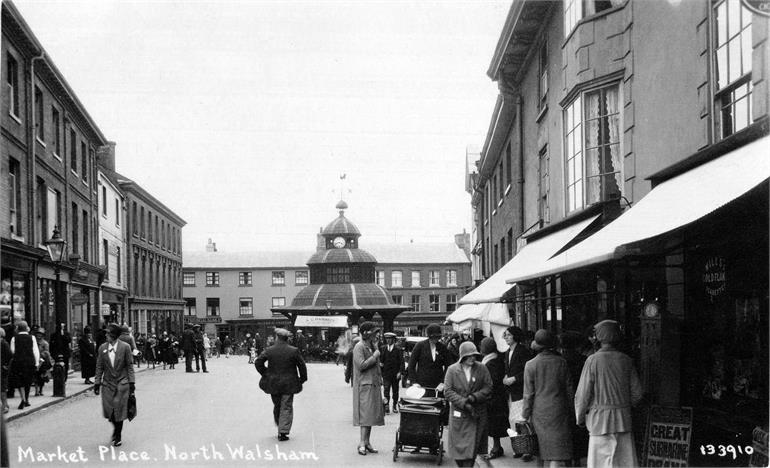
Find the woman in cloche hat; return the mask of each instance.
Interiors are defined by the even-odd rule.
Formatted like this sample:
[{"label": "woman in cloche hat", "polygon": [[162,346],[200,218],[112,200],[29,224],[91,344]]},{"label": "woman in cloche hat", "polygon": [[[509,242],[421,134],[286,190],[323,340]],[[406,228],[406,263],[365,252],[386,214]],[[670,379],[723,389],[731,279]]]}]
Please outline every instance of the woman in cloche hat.
[{"label": "woman in cloche hat", "polygon": [[370,443],[371,426],[384,426],[384,407],[382,401],[382,378],[380,368],[380,352],[378,348],[378,341],[380,329],[372,322],[364,322],[359,327],[361,341],[354,346],[353,353],[353,418],[355,426],[360,426],[360,439],[358,449],[359,456],[378,452]]}]

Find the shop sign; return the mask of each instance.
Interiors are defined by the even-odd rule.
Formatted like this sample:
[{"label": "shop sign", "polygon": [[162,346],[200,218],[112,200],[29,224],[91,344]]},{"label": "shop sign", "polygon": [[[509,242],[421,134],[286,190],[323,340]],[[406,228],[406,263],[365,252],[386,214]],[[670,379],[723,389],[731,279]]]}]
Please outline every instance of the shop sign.
[{"label": "shop sign", "polygon": [[770,17],[770,0],[742,0],[742,4],[747,8],[752,11],[761,15]]},{"label": "shop sign", "polygon": [[704,265],[703,282],[706,292],[711,296],[717,296],[725,291],[726,275],[725,261],[723,257],[715,256],[708,259]]},{"label": "shop sign", "polygon": [[221,317],[219,316],[195,317],[197,316],[184,316],[184,323],[221,323],[222,321]]},{"label": "shop sign", "polygon": [[645,456],[646,462],[642,466],[655,467],[684,467],[688,466],[692,427],[692,407],[670,407],[652,406],[650,410],[647,429],[647,439],[645,443]]},{"label": "shop sign", "polygon": [[769,459],[768,456],[768,431],[764,430],[760,427],[756,427],[752,433],[752,442],[753,452],[751,455],[748,466],[753,467],[767,467]]},{"label": "shop sign", "polygon": [[71,296],[70,301],[72,305],[77,306],[83,305],[87,303],[89,299],[87,294],[81,293],[76,293]]}]

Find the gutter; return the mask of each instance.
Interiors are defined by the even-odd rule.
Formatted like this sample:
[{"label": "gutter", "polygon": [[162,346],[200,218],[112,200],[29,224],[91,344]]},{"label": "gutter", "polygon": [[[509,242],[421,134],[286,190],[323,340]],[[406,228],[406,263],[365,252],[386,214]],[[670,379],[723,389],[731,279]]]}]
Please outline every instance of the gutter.
[{"label": "gutter", "polygon": [[[29,229],[28,231],[30,236],[29,245],[36,245],[35,220],[37,197],[36,170],[36,141],[37,137],[36,132],[36,117],[34,97],[35,91],[35,61],[45,59],[45,53],[41,47],[39,56],[32,57],[29,64],[30,81],[29,81],[27,105],[27,115],[31,115],[31,126],[27,129],[28,137],[28,159],[30,166],[28,173],[28,186],[30,187],[32,194],[28,203],[30,218]],[[42,240],[48,239],[43,232]]]}]

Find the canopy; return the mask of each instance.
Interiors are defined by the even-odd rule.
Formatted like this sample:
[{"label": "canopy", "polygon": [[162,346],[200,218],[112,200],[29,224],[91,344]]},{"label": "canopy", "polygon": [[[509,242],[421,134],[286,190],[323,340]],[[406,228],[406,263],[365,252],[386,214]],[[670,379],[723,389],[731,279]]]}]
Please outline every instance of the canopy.
[{"label": "canopy", "polygon": [[[507,263],[483,283],[460,299],[459,304],[474,304],[499,302],[501,298],[512,286],[505,281],[515,275],[521,275],[531,270],[540,267],[551,257],[580,233],[600,215],[595,215],[537,240],[529,243]],[[462,307],[456,311],[461,311]]]},{"label": "canopy", "polygon": [[753,189],[770,178],[770,137],[765,137],[668,180],[655,187],[632,207],[615,220],[587,239],[535,268],[513,272],[506,280],[508,284],[549,275],[622,257],[624,252],[623,246],[654,237],[696,221]]},{"label": "canopy", "polygon": [[348,317],[344,315],[320,316],[308,315],[297,315],[294,327],[311,327],[334,328],[348,328]]}]

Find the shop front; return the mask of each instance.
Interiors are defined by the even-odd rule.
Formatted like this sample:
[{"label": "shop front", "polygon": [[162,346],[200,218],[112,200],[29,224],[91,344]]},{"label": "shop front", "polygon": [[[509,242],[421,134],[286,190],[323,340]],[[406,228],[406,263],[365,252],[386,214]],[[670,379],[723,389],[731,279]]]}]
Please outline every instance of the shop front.
[{"label": "shop front", "polygon": [[68,297],[70,320],[68,325],[73,337],[79,336],[85,326],[90,326],[93,331],[100,327],[101,315],[99,300],[100,287],[103,273],[99,268],[86,264],[80,264],[71,275],[71,281],[69,286]]},{"label": "shop front", "polygon": [[34,249],[15,241],[8,241],[3,238],[0,276],[0,316],[4,324],[20,320],[25,320],[32,324],[35,318],[33,304],[34,281],[35,281],[37,264],[46,252],[39,249]]}]

